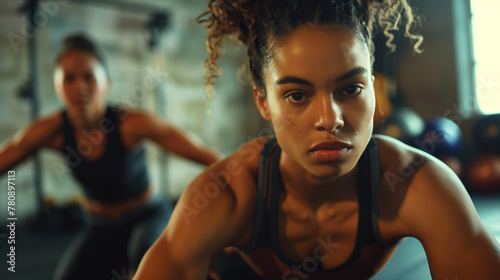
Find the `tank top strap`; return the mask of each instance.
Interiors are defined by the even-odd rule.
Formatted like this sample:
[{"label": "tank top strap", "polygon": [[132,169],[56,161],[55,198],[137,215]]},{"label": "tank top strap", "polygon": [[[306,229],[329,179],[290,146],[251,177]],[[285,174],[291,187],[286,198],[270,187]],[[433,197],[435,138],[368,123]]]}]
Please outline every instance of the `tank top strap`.
[{"label": "tank top strap", "polygon": [[106,133],[108,138],[107,143],[109,146],[106,150],[110,152],[121,152],[126,151],[125,145],[123,143],[120,132],[120,120],[117,113],[118,107],[108,106],[106,110],[105,118],[101,122],[100,126]]},{"label": "tank top strap", "polygon": [[260,153],[258,188],[258,194],[253,233],[249,244],[243,251],[247,252],[247,253],[252,251],[259,245],[267,242],[262,239],[266,239],[267,227],[267,219],[268,215],[266,215],[269,205],[269,190],[270,168],[273,151],[277,148],[279,148],[277,144],[276,138],[271,138],[266,143]]},{"label": "tank top strap", "polygon": [[371,203],[371,220],[372,226],[371,226],[374,239],[381,247],[385,248],[389,248],[394,246],[396,244],[389,243],[385,241],[382,237],[380,233],[378,219],[379,221],[379,203],[380,189],[381,171],[379,151],[377,142],[372,138],[367,148],[369,164],[370,191]]},{"label": "tank top strap", "polygon": [[74,135],[74,130],[69,119],[68,114],[66,110],[62,110],[62,117],[63,121],[62,124],[62,128],[64,136],[64,143],[62,148],[63,152],[66,147],[70,147],[72,148],[76,147],[76,141]]}]

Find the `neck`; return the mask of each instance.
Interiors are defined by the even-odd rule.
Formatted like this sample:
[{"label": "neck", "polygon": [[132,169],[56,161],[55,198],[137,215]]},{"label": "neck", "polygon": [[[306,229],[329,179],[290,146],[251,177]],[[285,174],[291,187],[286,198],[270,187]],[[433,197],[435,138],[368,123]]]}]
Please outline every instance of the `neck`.
[{"label": "neck", "polygon": [[280,171],[285,190],[288,196],[292,196],[295,200],[299,200],[315,208],[326,201],[345,199],[356,192],[357,174],[358,169],[357,165],[349,172],[340,176],[324,178],[314,175],[305,169],[282,152],[282,155],[280,159]]},{"label": "neck", "polygon": [[99,128],[101,120],[105,117],[106,111],[105,105],[101,107],[91,110],[91,109],[78,112],[70,110],[68,110],[68,116],[71,122],[75,129],[85,129],[87,130]]}]

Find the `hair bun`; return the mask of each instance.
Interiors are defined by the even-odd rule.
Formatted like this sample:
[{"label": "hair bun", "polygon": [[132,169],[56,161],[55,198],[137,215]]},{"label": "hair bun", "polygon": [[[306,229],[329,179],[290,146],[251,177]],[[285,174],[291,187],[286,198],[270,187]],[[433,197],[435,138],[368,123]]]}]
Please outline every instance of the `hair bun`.
[{"label": "hair bun", "polygon": [[86,35],[82,34],[73,34],[65,38],[63,45],[63,49],[66,50],[86,50],[93,53],[97,51],[97,49],[95,45]]},{"label": "hair bun", "polygon": [[75,33],[77,34],[72,34],[67,36],[64,40],[60,53],[57,59],[58,63],[64,55],[71,52],[78,51],[86,52],[92,55],[107,69],[105,61],[104,56],[97,46],[87,35],[79,33]]}]

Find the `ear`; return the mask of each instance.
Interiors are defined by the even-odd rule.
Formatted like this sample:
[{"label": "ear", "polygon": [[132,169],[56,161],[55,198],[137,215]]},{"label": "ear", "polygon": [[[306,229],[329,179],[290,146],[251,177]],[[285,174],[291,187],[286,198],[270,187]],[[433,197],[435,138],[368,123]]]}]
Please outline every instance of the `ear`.
[{"label": "ear", "polygon": [[107,94],[111,89],[112,85],[112,82],[109,76],[107,76],[106,90]]},{"label": "ear", "polygon": [[269,112],[268,106],[265,95],[260,88],[254,86],[253,91],[254,98],[258,109],[262,117],[268,121],[271,121],[271,118]]},{"label": "ear", "polygon": [[53,73],[52,86],[56,95],[61,102],[63,98],[62,95],[62,90],[60,87],[62,86],[63,82],[63,75],[60,69],[59,70],[59,66],[57,66]]}]

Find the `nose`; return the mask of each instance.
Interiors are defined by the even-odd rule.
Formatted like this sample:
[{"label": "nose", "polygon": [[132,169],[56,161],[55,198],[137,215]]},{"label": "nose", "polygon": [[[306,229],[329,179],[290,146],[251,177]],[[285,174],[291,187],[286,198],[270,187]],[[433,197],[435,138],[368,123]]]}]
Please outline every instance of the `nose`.
[{"label": "nose", "polygon": [[344,121],[342,115],[342,108],[334,98],[332,95],[326,95],[319,98],[318,103],[315,109],[317,115],[317,119],[315,125],[316,129],[333,133],[338,130],[344,126]]},{"label": "nose", "polygon": [[74,80],[74,86],[77,90],[79,93],[84,94],[88,91],[88,84],[85,80],[84,78],[79,77]]}]

